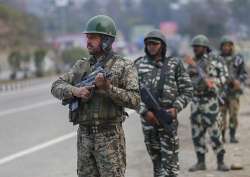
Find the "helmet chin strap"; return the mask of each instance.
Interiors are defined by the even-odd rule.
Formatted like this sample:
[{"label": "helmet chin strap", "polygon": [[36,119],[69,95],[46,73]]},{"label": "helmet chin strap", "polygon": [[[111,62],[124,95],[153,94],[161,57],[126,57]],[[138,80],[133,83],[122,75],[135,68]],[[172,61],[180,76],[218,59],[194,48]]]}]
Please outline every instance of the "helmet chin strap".
[{"label": "helmet chin strap", "polygon": [[114,42],[114,37],[107,36],[103,36],[102,38],[101,45],[101,49],[105,52],[107,52],[111,50],[113,42]]}]

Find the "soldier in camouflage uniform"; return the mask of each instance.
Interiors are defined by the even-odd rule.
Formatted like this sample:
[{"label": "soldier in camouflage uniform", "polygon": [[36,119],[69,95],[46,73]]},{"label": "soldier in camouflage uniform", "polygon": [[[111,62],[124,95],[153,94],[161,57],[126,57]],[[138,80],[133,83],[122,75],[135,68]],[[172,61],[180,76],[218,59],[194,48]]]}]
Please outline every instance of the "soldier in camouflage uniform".
[{"label": "soldier in camouflage uniform", "polygon": [[230,142],[233,143],[238,143],[238,141],[235,136],[237,127],[238,125],[238,115],[240,104],[240,96],[242,93],[242,86],[247,77],[243,56],[234,52],[234,41],[228,36],[224,36],[221,40],[220,47],[221,53],[220,55],[227,67],[229,72],[229,76],[226,83],[224,88],[225,96],[224,101],[225,99],[225,103],[221,108],[221,114],[223,122],[222,133],[222,138],[225,143],[225,134],[227,126],[227,112],[229,112],[229,128]]},{"label": "soldier in camouflage uniform", "polygon": [[[189,77],[183,66],[183,64],[179,59],[172,57],[166,57],[166,42],[165,37],[158,29],[149,33],[144,40],[145,46],[145,51],[146,55],[137,59],[135,63],[138,72],[139,80],[139,85],[144,85],[149,88],[152,93],[159,89],[159,82],[163,82],[161,93],[156,93],[154,95],[159,103],[165,110],[171,113],[173,119],[174,127],[177,131],[177,113],[181,111],[191,101],[192,93],[192,85]],[[171,137],[162,127],[153,113],[149,110],[147,108],[143,102],[141,102],[140,107],[138,111],[141,116],[141,120],[142,124],[146,147],[148,152],[151,157],[153,163],[154,177],[177,177],[179,170],[179,162],[178,158],[179,146],[179,140],[177,135]],[[165,66],[165,79],[162,81],[161,75],[161,71]],[[158,94],[158,97],[155,96]]]},{"label": "soldier in camouflage uniform", "polygon": [[[126,116],[124,109],[126,107],[136,110],[140,102],[139,88],[137,78],[137,73],[133,63],[126,59],[113,53],[111,47],[116,35],[116,28],[112,19],[108,16],[100,15],[92,18],[88,21],[85,32],[87,39],[87,46],[88,50],[91,55],[89,59],[84,59],[78,60],[70,71],[64,74],[57,80],[53,83],[51,92],[57,99],[65,99],[75,97],[80,98],[80,107],[75,111],[70,113],[70,119],[75,124],[79,124],[77,142],[77,173],[79,177],[124,177],[126,165],[125,140],[122,124]],[[101,64],[102,67],[111,71],[112,75],[110,79],[105,78],[103,74],[98,74],[95,79],[95,85],[90,87],[84,86],[79,88],[74,86],[77,83],[85,76],[92,71],[96,64]]]},{"label": "soldier in camouflage uniform", "polygon": [[188,62],[188,71],[192,81],[194,89],[194,95],[191,106],[191,115],[192,137],[197,157],[198,162],[188,170],[192,172],[206,169],[205,158],[205,153],[207,152],[205,136],[207,131],[208,132],[212,143],[211,144],[213,149],[217,156],[217,169],[220,171],[228,171],[229,169],[224,163],[224,155],[225,151],[220,137],[221,133],[218,127],[217,121],[219,110],[219,88],[226,80],[224,71],[223,66],[217,56],[212,53],[209,47],[209,42],[206,36],[202,35],[198,35],[192,39],[192,45],[195,55],[193,59]]}]

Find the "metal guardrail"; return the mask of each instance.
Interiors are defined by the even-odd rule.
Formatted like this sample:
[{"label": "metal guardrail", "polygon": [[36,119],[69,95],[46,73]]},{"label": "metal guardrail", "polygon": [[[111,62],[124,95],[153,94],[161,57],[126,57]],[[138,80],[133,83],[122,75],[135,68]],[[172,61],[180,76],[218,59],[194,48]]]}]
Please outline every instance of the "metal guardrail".
[{"label": "metal guardrail", "polygon": [[43,83],[51,81],[51,80],[56,78],[56,76],[49,76],[51,77],[40,78],[25,80],[19,81],[8,83],[0,83],[0,93],[15,91],[20,90],[34,86],[37,86],[43,84]]}]

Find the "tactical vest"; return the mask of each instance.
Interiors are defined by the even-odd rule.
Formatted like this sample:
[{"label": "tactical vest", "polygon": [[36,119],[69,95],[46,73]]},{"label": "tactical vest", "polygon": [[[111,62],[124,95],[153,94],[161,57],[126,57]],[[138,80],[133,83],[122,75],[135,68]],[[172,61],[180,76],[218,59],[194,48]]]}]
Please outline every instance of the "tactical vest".
[{"label": "tactical vest", "polygon": [[233,56],[224,57],[226,65],[227,65],[229,77],[228,75],[228,82],[226,86],[225,87],[225,91],[228,96],[232,96],[232,97],[241,95],[243,93],[242,89],[235,91],[233,88],[233,86],[232,81],[238,78],[239,66],[242,62],[242,60],[241,56],[237,55],[231,55]]},{"label": "tactical vest", "polygon": [[[208,89],[208,88],[205,82],[204,77],[203,79],[199,72],[198,74],[197,67],[195,66],[190,66],[189,65],[188,70],[194,89],[194,96],[215,96],[216,92],[216,89]],[[213,58],[210,58],[212,57],[208,55],[205,59],[205,57],[203,57],[197,61],[197,65],[208,78],[211,77],[218,77],[218,72],[214,65],[212,63]],[[195,60],[197,60],[196,58]]]},{"label": "tactical vest", "polygon": [[[152,59],[150,59],[146,56],[138,58],[135,62],[135,64],[137,68],[139,79],[139,85],[143,84],[144,85],[149,88],[151,92],[158,101],[161,107],[166,108],[171,108],[178,95],[178,90],[176,80],[176,71],[177,61],[171,57],[165,58],[164,60],[166,63],[161,62],[158,67],[154,62],[149,61]],[[164,80],[161,80],[161,71],[164,64],[165,70],[164,74],[165,74]],[[162,93],[157,93],[159,92],[159,87],[161,88],[162,86],[162,91],[160,91]]]},{"label": "tactical vest", "polygon": [[238,61],[238,57],[240,56],[235,55],[233,56],[231,56],[225,57],[225,62],[228,68],[229,75],[229,79],[236,79],[237,77],[237,70],[240,63]]},{"label": "tactical vest", "polygon": [[[91,100],[90,98],[87,102],[85,101],[81,101],[80,106],[80,108],[74,113],[75,112],[70,112],[70,117],[75,116],[75,120],[76,120],[74,124],[89,125],[94,125],[92,126],[98,125],[109,124],[107,125],[114,124],[115,124],[123,122],[126,116],[125,117],[126,114],[123,107],[119,106],[113,102],[111,98],[106,93],[94,90],[93,89]],[[124,67],[120,68],[122,67],[117,68],[117,64],[118,60],[122,60],[118,57],[120,56],[112,55],[108,62],[104,65],[105,70],[106,69],[111,70],[112,73],[111,82],[113,86],[121,88],[125,87],[121,80],[123,73],[123,71]],[[83,77],[84,73],[79,73],[78,77],[77,75],[78,81],[75,81],[77,82],[81,81],[78,79]],[[89,70],[90,71],[86,73],[86,75],[90,72],[91,72],[92,68],[91,64],[88,65],[90,65]]]}]

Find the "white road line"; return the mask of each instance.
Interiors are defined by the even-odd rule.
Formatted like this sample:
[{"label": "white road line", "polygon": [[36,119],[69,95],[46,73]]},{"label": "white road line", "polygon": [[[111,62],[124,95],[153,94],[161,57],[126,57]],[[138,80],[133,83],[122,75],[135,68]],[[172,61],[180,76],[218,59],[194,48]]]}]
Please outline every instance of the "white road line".
[{"label": "white road line", "polygon": [[[48,100],[41,102],[30,105],[25,106],[16,108],[14,108],[3,111],[0,112],[0,118],[1,116],[5,116],[7,115],[16,113],[29,110],[40,107],[49,105],[51,104],[55,104],[59,102],[55,101],[55,99],[51,99],[49,100]],[[126,110],[129,115],[133,114],[134,112],[135,114],[135,111],[130,109],[128,109]]]},{"label": "white road line", "polygon": [[[4,157],[0,159],[0,165],[2,165],[19,158],[24,156],[35,152],[56,144],[74,137],[76,136],[76,132],[72,132],[72,133],[67,134],[57,138],[51,140],[41,144],[35,146],[24,150],[8,156]],[[56,103],[54,99],[52,100],[44,101],[44,102],[31,105],[22,107],[16,109],[12,109],[2,112],[0,112],[0,116],[6,115],[9,114],[16,113],[21,111],[25,111],[31,109],[43,106]],[[129,115],[130,115],[136,112],[135,111],[130,109],[129,109],[125,111],[127,111]]]},{"label": "white road line", "polygon": [[40,107],[48,105],[58,103],[54,100],[56,99],[52,99],[48,100],[41,102],[30,105],[25,106],[16,108],[9,109],[4,111],[0,112],[0,118],[1,116],[5,116],[7,115],[16,113],[29,110]]},{"label": "white road line", "polygon": [[0,165],[2,165],[19,158],[24,156],[35,152],[48,147],[54,145],[63,141],[67,140],[76,136],[76,132],[72,132],[72,133],[67,134],[63,136],[56,138],[44,143],[37,145],[33,147],[19,152],[5,157],[0,159]]}]

